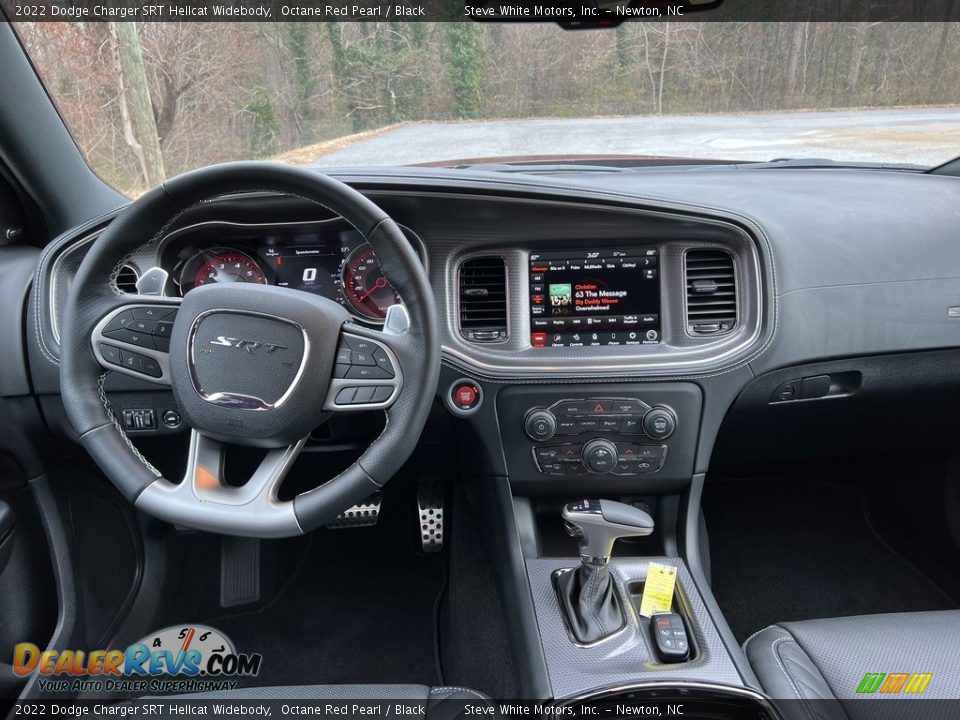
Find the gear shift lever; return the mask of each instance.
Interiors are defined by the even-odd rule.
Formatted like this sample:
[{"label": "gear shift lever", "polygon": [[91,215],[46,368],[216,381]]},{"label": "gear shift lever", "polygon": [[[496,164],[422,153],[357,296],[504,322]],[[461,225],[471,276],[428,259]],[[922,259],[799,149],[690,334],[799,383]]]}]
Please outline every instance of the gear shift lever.
[{"label": "gear shift lever", "polygon": [[625,617],[607,566],[614,543],[620,537],[651,535],[655,523],[648,513],[626,504],[608,500],[584,499],[567,504],[562,513],[569,533],[580,540],[579,547],[581,565],[579,569],[562,573],[556,577],[557,591],[570,628],[577,641],[583,644],[594,643],[618,631],[624,625]]}]

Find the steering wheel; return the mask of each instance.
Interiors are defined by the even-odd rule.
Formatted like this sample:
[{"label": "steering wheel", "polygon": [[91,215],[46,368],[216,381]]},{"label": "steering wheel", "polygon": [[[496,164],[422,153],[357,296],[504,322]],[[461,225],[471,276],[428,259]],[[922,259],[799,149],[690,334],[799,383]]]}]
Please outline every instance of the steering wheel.
[{"label": "steering wheel", "polygon": [[[311,531],[381,488],[409,457],[426,422],[439,377],[440,343],[433,293],[418,256],[393,220],[375,204],[351,187],[310,170],[275,163],[239,162],[203,168],[175,177],[130,204],[95,241],[77,271],[62,323],[60,382],[65,409],[82,445],[125,498],[150,515],[183,526],[225,534],[259,537],[287,537]],[[124,261],[143,246],[158,242],[184,211],[211,198],[253,189],[295,195],[327,207],[353,225],[368,241],[403,303],[390,308],[381,331],[358,325],[338,302],[306,292],[265,285],[238,283],[197,286],[182,299],[121,293],[114,281]],[[109,371],[123,372],[171,388],[179,411],[191,431],[187,468],[182,482],[170,482],[137,451],[113,413],[103,386]],[[311,432],[333,413],[386,409],[386,427],[354,464],[329,481],[290,500],[280,500],[277,491]],[[267,448],[263,461],[245,484],[227,483],[224,477],[225,443]]]}]

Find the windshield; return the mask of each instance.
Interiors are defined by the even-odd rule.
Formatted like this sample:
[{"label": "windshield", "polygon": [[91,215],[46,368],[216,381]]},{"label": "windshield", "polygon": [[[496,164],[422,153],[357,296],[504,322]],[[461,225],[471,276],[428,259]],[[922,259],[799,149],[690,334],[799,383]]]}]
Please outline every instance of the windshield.
[{"label": "windshield", "polygon": [[584,163],[613,156],[749,161],[798,158],[936,165],[960,154],[960,109],[953,107],[960,82],[960,46],[955,23],[797,23],[636,22],[605,30],[567,31],[554,24],[261,22],[16,23],[15,28],[88,162],[104,179],[131,195],[185,170],[227,160],[260,158],[315,165],[399,165],[565,158]]}]

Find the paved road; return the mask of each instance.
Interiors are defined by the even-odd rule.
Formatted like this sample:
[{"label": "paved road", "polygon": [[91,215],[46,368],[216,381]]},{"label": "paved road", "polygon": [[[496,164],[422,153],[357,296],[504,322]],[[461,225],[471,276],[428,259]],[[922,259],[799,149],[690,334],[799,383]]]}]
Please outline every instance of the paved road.
[{"label": "paved road", "polygon": [[494,156],[574,154],[644,154],[715,159],[766,160],[781,157],[808,157],[851,160],[912,163],[934,165],[960,154],[960,108],[936,108],[932,109],[767,113],[762,114],[603,118],[587,119],[544,119],[447,123],[419,123],[406,126],[315,159],[315,165],[387,165]]}]

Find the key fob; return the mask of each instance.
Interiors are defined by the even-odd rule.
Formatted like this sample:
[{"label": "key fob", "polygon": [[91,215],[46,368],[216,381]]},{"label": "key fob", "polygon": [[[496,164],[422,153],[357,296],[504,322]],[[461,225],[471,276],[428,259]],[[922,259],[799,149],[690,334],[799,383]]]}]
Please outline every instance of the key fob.
[{"label": "key fob", "polygon": [[690,646],[687,632],[682,617],[675,613],[660,613],[652,615],[650,625],[655,647],[660,660],[665,663],[675,663],[682,662],[688,659],[690,652]]}]

